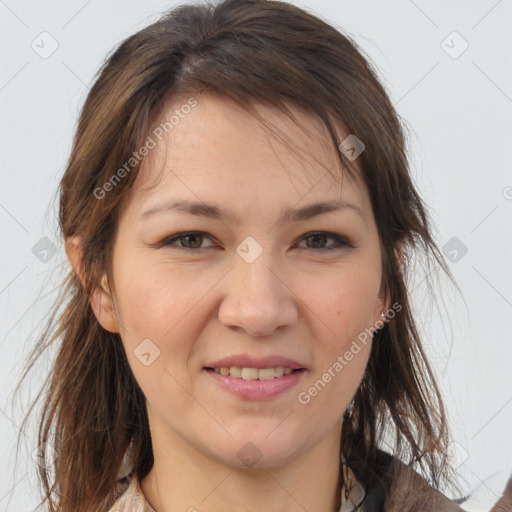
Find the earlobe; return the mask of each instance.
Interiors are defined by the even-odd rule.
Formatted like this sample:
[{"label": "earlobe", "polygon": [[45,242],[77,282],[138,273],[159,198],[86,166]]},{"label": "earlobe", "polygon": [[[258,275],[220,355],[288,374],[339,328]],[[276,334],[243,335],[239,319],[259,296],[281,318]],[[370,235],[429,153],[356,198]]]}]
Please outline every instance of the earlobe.
[{"label": "earlobe", "polygon": [[[90,297],[90,301],[91,307],[96,318],[102,327],[107,330],[114,333],[119,333],[119,327],[115,318],[115,314],[113,300],[107,282],[106,275],[103,275],[100,286],[94,290]],[[69,260],[85,289],[85,278],[80,264],[81,258],[81,241],[79,237],[76,236],[66,239],[65,246],[66,253]]]},{"label": "earlobe", "polygon": [[385,296],[384,290],[381,289],[377,300],[374,312],[374,325],[380,329],[386,321],[387,315],[389,308],[389,300]]},{"label": "earlobe", "polygon": [[379,301],[379,306],[376,311],[374,323],[375,327],[376,326],[380,329],[384,324],[386,321],[387,316],[387,312],[389,309],[386,305]]}]

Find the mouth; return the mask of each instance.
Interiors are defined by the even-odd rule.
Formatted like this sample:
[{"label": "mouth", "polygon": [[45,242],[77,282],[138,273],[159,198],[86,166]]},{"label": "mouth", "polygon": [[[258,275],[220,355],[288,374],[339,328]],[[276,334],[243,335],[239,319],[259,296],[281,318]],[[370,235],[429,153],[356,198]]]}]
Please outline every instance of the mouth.
[{"label": "mouth", "polygon": [[302,372],[306,370],[305,368],[298,368],[294,369],[286,367],[275,367],[263,368],[243,367],[234,366],[230,367],[205,367],[205,370],[236,379],[253,380],[258,380],[262,381],[278,379],[293,373]]},{"label": "mouth", "polygon": [[204,374],[210,378],[214,386],[218,386],[222,390],[242,400],[257,401],[275,399],[296,387],[303,379],[307,372],[307,368],[271,367],[266,368],[244,367],[203,367]]}]

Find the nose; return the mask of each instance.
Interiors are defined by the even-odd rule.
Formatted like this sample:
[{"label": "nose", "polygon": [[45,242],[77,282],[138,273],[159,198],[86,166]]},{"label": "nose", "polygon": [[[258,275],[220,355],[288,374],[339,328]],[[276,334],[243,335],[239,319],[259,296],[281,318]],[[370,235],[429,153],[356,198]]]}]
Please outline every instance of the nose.
[{"label": "nose", "polygon": [[238,257],[235,258],[234,268],[229,272],[225,282],[225,292],[218,314],[220,323],[232,329],[240,329],[255,337],[261,337],[270,335],[279,328],[292,325],[298,320],[298,312],[294,295],[285,278],[271,268],[271,260],[265,256],[265,251],[254,261],[249,263]]}]

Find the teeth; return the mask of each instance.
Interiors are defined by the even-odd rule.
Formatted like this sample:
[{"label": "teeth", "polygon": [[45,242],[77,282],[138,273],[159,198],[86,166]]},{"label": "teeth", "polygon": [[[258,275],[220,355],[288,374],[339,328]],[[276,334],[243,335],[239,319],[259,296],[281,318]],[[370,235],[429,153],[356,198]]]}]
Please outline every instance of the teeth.
[{"label": "teeth", "polygon": [[259,369],[255,368],[241,367],[222,367],[220,368],[214,368],[215,373],[218,373],[222,375],[228,375],[235,378],[241,378],[247,380],[269,380],[293,373],[293,369],[280,367]]}]

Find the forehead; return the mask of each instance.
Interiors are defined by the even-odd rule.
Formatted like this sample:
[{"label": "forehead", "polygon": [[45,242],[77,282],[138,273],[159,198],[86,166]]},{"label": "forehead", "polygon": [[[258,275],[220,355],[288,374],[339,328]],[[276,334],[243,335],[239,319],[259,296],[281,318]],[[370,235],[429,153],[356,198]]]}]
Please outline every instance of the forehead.
[{"label": "forehead", "polygon": [[[359,170],[355,165],[356,182],[342,169],[335,148],[324,125],[318,117],[304,111],[291,103],[287,103],[294,120],[276,108],[259,104],[253,106],[273,131],[269,132],[255,117],[230,99],[211,93],[194,96],[196,102],[194,108],[183,108],[190,96],[176,97],[165,106],[151,133],[155,146],[145,159],[130,194],[129,201],[132,209],[141,209],[149,202],[169,198],[185,198],[196,201],[214,197],[218,203],[241,201],[240,206],[263,206],[273,202],[293,204],[300,200],[344,198],[359,202],[364,209],[368,200],[365,188],[359,179]],[[341,141],[347,135],[342,126],[336,126]],[[166,133],[156,132],[159,127],[168,127]],[[161,140],[153,134],[160,133]],[[171,117],[173,122],[169,130]]]}]

